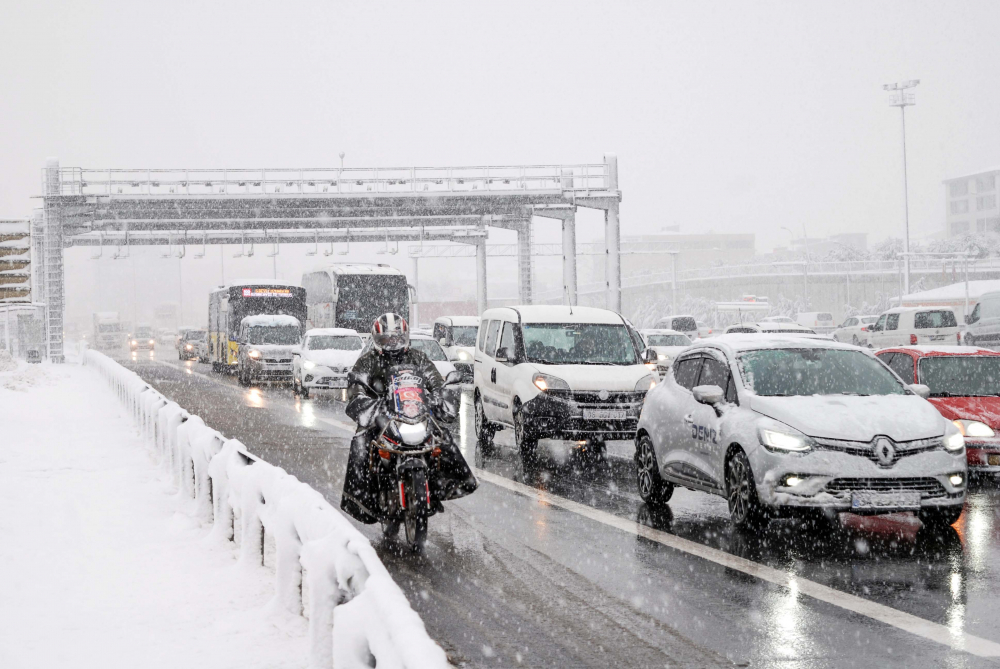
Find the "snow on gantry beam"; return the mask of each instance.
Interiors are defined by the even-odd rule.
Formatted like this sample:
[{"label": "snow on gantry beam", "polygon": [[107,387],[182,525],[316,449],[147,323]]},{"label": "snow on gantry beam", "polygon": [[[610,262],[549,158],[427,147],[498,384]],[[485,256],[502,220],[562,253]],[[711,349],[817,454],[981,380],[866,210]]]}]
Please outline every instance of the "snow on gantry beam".
[{"label": "snow on gantry beam", "polygon": [[157,245],[207,245],[252,243],[263,244],[370,242],[399,241],[446,241],[471,244],[487,238],[488,232],[482,228],[446,229],[442,228],[427,230],[405,228],[363,229],[335,230],[275,230],[253,229],[229,231],[198,232],[168,231],[123,231],[93,232],[77,235],[67,239],[66,246],[103,246],[126,245],[138,246]]}]

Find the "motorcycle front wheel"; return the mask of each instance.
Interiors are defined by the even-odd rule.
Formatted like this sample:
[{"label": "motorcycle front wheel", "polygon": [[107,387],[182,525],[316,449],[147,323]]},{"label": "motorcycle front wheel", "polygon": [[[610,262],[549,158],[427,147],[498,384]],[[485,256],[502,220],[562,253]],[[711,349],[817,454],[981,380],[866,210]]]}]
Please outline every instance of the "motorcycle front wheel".
[{"label": "motorcycle front wheel", "polygon": [[404,513],[403,522],[406,542],[412,551],[420,551],[426,540],[428,525],[428,505],[426,500],[427,490],[426,472],[418,469],[409,473],[405,492],[407,504]]}]

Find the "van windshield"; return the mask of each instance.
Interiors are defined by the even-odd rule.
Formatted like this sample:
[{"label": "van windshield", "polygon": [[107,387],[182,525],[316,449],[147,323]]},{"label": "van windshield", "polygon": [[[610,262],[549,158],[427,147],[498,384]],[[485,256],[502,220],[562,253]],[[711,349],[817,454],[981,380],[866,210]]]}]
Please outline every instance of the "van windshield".
[{"label": "van windshield", "polygon": [[478,332],[478,326],[452,326],[452,343],[454,346],[473,347],[476,345],[476,340]]},{"label": "van windshield", "polygon": [[248,343],[254,345],[287,345],[298,344],[300,340],[300,329],[296,326],[254,326],[249,328],[248,337]]},{"label": "van windshield", "polygon": [[635,348],[624,324],[540,324],[523,324],[522,329],[526,356],[529,362],[547,364],[631,365],[639,362]]},{"label": "van windshield", "polygon": [[953,312],[949,310],[934,310],[936,311],[917,312],[914,317],[914,328],[919,329],[957,327],[957,323],[956,318]]},{"label": "van windshield", "polygon": [[324,335],[315,335],[308,338],[307,347],[308,350],[343,350],[348,351],[359,350],[363,347],[360,337],[354,336]]},{"label": "van windshield", "polygon": [[676,317],[672,319],[671,325],[671,329],[677,330],[683,332],[688,332],[697,330],[698,328],[697,324],[694,318],[690,317]]}]

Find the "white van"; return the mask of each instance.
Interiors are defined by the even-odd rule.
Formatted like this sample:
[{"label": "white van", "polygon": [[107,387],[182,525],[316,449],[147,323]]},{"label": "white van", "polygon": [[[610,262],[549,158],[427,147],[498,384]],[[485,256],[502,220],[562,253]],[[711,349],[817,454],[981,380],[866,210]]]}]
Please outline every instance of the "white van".
[{"label": "white van", "polygon": [[674,315],[676,316],[665,317],[658,320],[654,329],[665,329],[674,330],[683,333],[693,341],[700,338],[700,331],[699,326],[694,316],[690,315]]},{"label": "white van", "polygon": [[813,329],[816,333],[825,334],[832,332],[836,327],[832,313],[828,312],[801,312],[796,315],[795,322],[805,327]]},{"label": "white van", "polygon": [[964,343],[969,346],[981,346],[993,348],[1000,346],[1000,290],[983,294],[967,319],[967,324]]},{"label": "white van", "polygon": [[433,327],[433,337],[439,343],[462,376],[464,382],[471,382],[473,377],[473,363],[474,351],[480,322],[480,318],[476,316],[445,316],[435,319]]},{"label": "white van", "polygon": [[961,333],[954,311],[951,307],[925,307],[897,307],[882,313],[874,324],[869,326],[868,344],[870,348],[883,348],[891,346],[900,346],[930,344],[954,345],[961,343]]},{"label": "white van", "polygon": [[645,393],[658,382],[655,372],[656,352],[646,350],[638,332],[616,312],[597,308],[544,305],[492,308],[483,314],[475,351],[474,374],[475,428],[480,449],[490,451],[495,430],[505,427],[512,428],[523,462],[533,462],[538,439],[586,440],[599,452],[607,440],[633,440]]}]

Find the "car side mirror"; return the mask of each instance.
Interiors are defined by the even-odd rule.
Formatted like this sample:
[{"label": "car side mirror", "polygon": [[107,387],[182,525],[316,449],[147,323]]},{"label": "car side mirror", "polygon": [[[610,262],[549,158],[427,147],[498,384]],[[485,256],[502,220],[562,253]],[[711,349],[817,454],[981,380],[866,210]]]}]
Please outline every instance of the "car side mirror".
[{"label": "car side mirror", "polygon": [[974,322],[970,314],[968,314],[964,316],[964,321],[966,325],[971,324]]},{"label": "car side mirror", "polygon": [[442,337],[438,339],[438,343],[443,347],[445,347],[449,345],[448,341],[446,337]]},{"label": "car side mirror", "polygon": [[657,353],[653,348],[648,348],[644,351],[643,358],[643,362],[647,364],[656,364],[659,358]]},{"label": "car side mirror", "polygon": [[444,385],[452,385],[459,384],[462,379],[462,375],[457,370],[453,370],[447,374],[444,380]]},{"label": "car side mirror", "polygon": [[509,358],[509,352],[507,347],[501,347],[495,352],[494,359],[498,362],[508,362]]},{"label": "car side mirror", "polygon": [[724,401],[724,392],[718,385],[701,385],[693,388],[692,390],[695,400],[700,403],[713,406],[720,404]]},{"label": "car side mirror", "polygon": [[925,399],[927,399],[930,395],[930,389],[927,385],[921,384],[911,384],[906,387],[915,394]]}]

